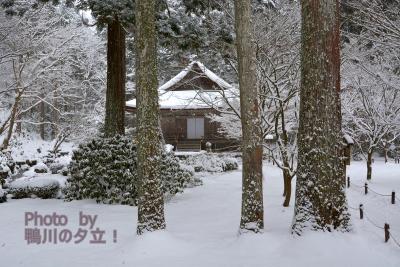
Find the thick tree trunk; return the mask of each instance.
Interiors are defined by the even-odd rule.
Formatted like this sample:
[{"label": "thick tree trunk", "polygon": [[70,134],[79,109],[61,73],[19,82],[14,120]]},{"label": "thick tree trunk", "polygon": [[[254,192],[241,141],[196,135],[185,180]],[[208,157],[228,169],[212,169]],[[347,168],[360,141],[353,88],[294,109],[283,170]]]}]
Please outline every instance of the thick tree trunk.
[{"label": "thick tree trunk", "polygon": [[342,143],[340,100],[340,47],[339,24],[339,0],[316,0],[312,1],[302,0],[302,33],[301,66],[300,115],[300,121],[298,137],[298,146],[299,150],[296,195],[295,214],[292,228],[293,232],[299,235],[306,229],[328,231],[336,230],[348,231],[350,217],[347,207],[344,185],[344,164],[341,157]]},{"label": "thick tree trunk", "polygon": [[125,32],[117,18],[112,23],[108,24],[107,55],[107,81],[106,104],[105,125],[104,129],[106,137],[111,137],[118,134],[124,134],[125,94],[126,66],[126,57]]},{"label": "thick tree trunk", "polygon": [[367,160],[367,180],[371,180],[372,176],[372,159],[373,149],[371,149],[368,151]]},{"label": "thick tree trunk", "polygon": [[264,228],[263,213],[262,163],[262,143],[261,120],[259,112],[259,100],[256,73],[256,58],[254,46],[252,38],[251,5],[251,0],[235,0],[235,25],[237,41],[237,51],[239,70],[240,100],[241,108],[242,140],[243,165],[242,184],[242,206],[240,227],[242,231],[251,231],[258,232]]},{"label": "thick tree trunk", "polygon": [[162,149],[162,136],[159,121],[158,89],[157,72],[156,30],[155,19],[155,0],[149,0],[145,1],[136,1],[136,45],[137,59],[136,66],[137,110],[138,127],[137,131],[138,135],[138,176],[140,180],[139,187],[138,218],[137,234],[141,234],[148,231],[153,231],[165,228],[164,208],[163,195],[161,189],[160,164]]}]

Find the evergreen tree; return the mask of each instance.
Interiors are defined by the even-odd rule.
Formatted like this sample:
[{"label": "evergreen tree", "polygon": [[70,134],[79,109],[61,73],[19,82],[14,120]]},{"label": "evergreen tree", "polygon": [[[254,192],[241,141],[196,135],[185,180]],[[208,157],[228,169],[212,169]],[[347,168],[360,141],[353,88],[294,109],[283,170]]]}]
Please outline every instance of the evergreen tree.
[{"label": "evergreen tree", "polygon": [[124,134],[125,130],[125,97],[126,75],[126,34],[124,26],[128,25],[128,22],[133,21],[134,17],[134,1],[122,0],[114,1],[116,0],[80,0],[77,7],[84,10],[91,10],[92,14],[96,19],[99,27],[107,26],[107,81],[106,100],[105,119],[104,132],[105,136],[110,137],[119,134]]},{"label": "evergreen tree", "polygon": [[251,231],[258,232],[264,228],[263,215],[263,199],[262,176],[262,156],[263,152],[262,147],[261,118],[259,112],[259,100],[256,71],[256,55],[252,37],[251,0],[235,0],[235,24],[237,43],[237,53],[239,72],[240,100],[241,110],[242,138],[242,147],[243,166],[242,183],[242,207],[240,227],[242,231]]},{"label": "evergreen tree", "polygon": [[349,228],[349,214],[347,208],[344,186],[344,165],[342,159],[342,152],[343,148],[341,126],[340,85],[340,50],[339,21],[339,0],[327,0],[309,1],[303,0],[302,5],[301,82],[300,99],[300,121],[298,137],[298,165],[296,195],[295,214],[292,228],[293,232],[299,235],[306,229],[328,231],[338,230],[346,232]]},{"label": "evergreen tree", "polygon": [[162,137],[159,119],[158,89],[157,70],[156,5],[156,0],[149,0],[147,1],[136,1],[136,77],[137,99],[137,116],[138,122],[137,131],[139,140],[137,150],[138,150],[139,190],[138,213],[138,222],[137,233],[142,234],[148,231],[154,231],[166,228],[164,213],[164,205],[163,196],[161,190],[161,178],[160,165],[162,150]]}]

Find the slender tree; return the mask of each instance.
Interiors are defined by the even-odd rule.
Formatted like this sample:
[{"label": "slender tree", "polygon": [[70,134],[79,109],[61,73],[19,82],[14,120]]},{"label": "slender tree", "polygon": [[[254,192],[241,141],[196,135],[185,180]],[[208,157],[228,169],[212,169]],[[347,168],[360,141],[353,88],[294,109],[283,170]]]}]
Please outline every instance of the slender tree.
[{"label": "slender tree", "polygon": [[156,23],[155,19],[156,15],[156,9],[155,0],[149,0],[145,1],[136,1],[136,77],[137,99],[138,108],[137,115],[138,124],[137,128],[138,138],[138,176],[140,180],[139,187],[138,218],[137,234],[141,234],[148,231],[154,231],[166,228],[164,214],[164,208],[163,195],[161,189],[160,171],[159,162],[161,158],[162,148],[162,138],[159,120],[158,87],[157,72]]},{"label": "slender tree", "polygon": [[295,211],[292,229],[294,233],[301,235],[304,229],[328,231],[338,230],[346,232],[349,228],[349,222],[350,216],[347,209],[346,198],[344,188],[344,169],[342,157],[342,140],[340,96],[340,47],[339,24],[339,0],[317,0],[313,1],[303,0],[302,5],[301,76],[299,127],[298,140],[298,164]]},{"label": "slender tree", "polygon": [[252,14],[251,4],[251,0],[235,0],[235,27],[237,40],[237,52],[239,71],[240,102],[241,110],[242,138],[243,169],[242,180],[242,206],[240,227],[241,231],[251,231],[258,232],[264,228],[263,215],[263,199],[262,176],[262,142],[261,119],[259,112],[259,100],[256,71],[256,55],[253,42],[252,29],[252,22],[251,18]]}]

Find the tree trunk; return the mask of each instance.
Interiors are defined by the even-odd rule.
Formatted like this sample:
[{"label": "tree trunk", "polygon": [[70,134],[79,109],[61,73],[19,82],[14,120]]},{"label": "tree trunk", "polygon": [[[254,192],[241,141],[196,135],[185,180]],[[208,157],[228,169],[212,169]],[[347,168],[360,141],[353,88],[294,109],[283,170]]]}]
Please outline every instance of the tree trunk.
[{"label": "tree trunk", "polygon": [[136,1],[136,50],[137,54],[136,71],[137,105],[138,135],[138,176],[140,180],[139,187],[138,218],[137,234],[141,234],[148,231],[155,231],[166,227],[164,215],[164,209],[163,194],[161,190],[160,163],[162,148],[162,136],[159,121],[158,87],[157,74],[156,26],[155,23],[155,0],[149,0],[145,1]]},{"label": "tree trunk", "polygon": [[58,135],[59,131],[58,129],[60,118],[59,120],[59,116],[58,107],[59,109],[58,100],[58,95],[57,91],[54,92],[53,101],[53,105],[54,107],[51,113],[52,119],[51,132],[51,136],[52,140],[56,139]]},{"label": "tree trunk", "polygon": [[284,207],[288,207],[290,203],[291,197],[291,189],[292,191],[291,184],[292,178],[288,170],[283,170],[284,186],[284,201],[283,205]]},{"label": "tree trunk", "polygon": [[7,134],[3,141],[1,148],[1,150],[5,150],[8,148],[10,140],[11,139],[14,127],[15,121],[18,115],[18,112],[21,99],[23,92],[22,90],[17,90],[17,95],[16,95],[14,104],[11,111],[10,117],[8,120],[9,122]]},{"label": "tree trunk", "polygon": [[263,213],[262,163],[262,141],[261,120],[259,112],[259,98],[256,73],[256,57],[252,37],[251,4],[251,0],[235,0],[235,24],[237,43],[237,52],[239,72],[240,99],[241,111],[243,168],[242,177],[242,206],[240,227],[241,231],[251,231],[258,232],[264,228]]},{"label": "tree trunk", "polygon": [[385,163],[389,162],[388,161],[388,149],[385,145],[384,152],[384,153]]},{"label": "tree trunk", "polygon": [[339,230],[348,232],[350,216],[347,207],[344,186],[344,168],[342,158],[342,139],[340,93],[340,65],[339,0],[316,0],[312,1],[302,0],[301,80],[300,99],[300,120],[298,138],[298,165],[296,195],[295,214],[292,227],[292,232],[301,235],[304,229],[327,231]]},{"label": "tree trunk", "polygon": [[[41,101],[39,105],[40,119],[40,123],[39,128],[40,136],[42,140],[45,140],[45,109],[45,105],[44,101]],[[43,94],[40,94],[41,99],[45,98]]]},{"label": "tree trunk", "polygon": [[371,180],[372,176],[372,159],[373,149],[371,149],[368,151],[367,160],[367,180]]},{"label": "tree trunk", "polygon": [[125,91],[126,69],[126,57],[125,32],[118,19],[115,19],[112,23],[108,24],[107,55],[107,81],[106,104],[106,108],[104,132],[106,137],[111,137],[118,134],[124,135],[125,130],[124,126],[125,108]]}]

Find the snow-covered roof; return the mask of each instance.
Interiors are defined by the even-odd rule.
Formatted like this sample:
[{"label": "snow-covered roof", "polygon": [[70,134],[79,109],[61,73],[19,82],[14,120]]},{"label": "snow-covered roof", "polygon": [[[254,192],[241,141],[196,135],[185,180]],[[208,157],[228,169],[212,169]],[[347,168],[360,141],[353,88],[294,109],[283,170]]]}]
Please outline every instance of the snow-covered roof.
[{"label": "snow-covered roof", "polygon": [[[221,78],[207,68],[202,63],[195,61],[190,64],[182,71],[166,83],[158,88],[159,94],[159,101],[160,109],[200,109],[217,107],[222,105],[224,100],[223,96],[228,97],[232,96],[231,90],[233,87]],[[169,90],[178,84],[193,71],[195,71],[196,77],[206,77],[220,87],[213,90],[205,90],[195,87],[189,87],[192,89],[185,90],[181,89],[177,90]],[[136,99],[131,100],[126,102],[126,106],[132,108],[136,108]],[[190,83],[190,78],[189,80],[182,84],[182,85]],[[192,69],[196,67],[196,71]],[[199,73],[199,69],[202,71]]]},{"label": "snow-covered roof", "polygon": [[354,141],[350,135],[346,134],[344,134],[343,137],[348,145],[354,145]]},{"label": "snow-covered roof", "polygon": [[[221,106],[223,102],[222,91],[213,91],[191,90],[186,91],[159,91],[159,101],[160,109],[200,109],[216,107]],[[136,108],[136,99],[132,99],[134,100],[127,101],[126,104],[127,107]]]},{"label": "snow-covered roof", "polygon": [[[214,82],[222,88],[220,89],[227,89],[233,87],[213,72],[204,66],[201,62],[197,61],[193,61],[183,70],[170,80],[164,84],[160,87],[159,86],[159,90],[163,90],[167,91],[168,90],[172,87],[178,84],[186,77],[190,74],[196,73],[196,78],[203,77],[207,78]],[[191,81],[189,80],[187,83]]]},{"label": "snow-covered roof", "polygon": [[274,140],[274,135],[270,134],[267,134],[264,139],[267,140]]}]

